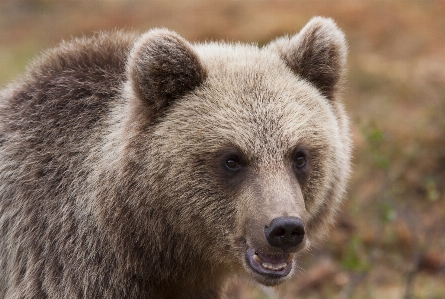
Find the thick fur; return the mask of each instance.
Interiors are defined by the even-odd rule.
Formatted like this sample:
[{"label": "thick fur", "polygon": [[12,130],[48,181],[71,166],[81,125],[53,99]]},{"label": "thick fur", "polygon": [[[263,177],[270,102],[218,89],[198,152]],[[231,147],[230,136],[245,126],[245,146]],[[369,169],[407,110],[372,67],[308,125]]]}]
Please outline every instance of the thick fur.
[{"label": "thick fur", "polygon": [[[350,145],[348,123],[337,92],[345,68],[346,47],[343,35],[331,19],[315,18],[300,33],[290,38],[281,38],[261,49],[253,45],[220,43],[190,44],[175,33],[162,29],[152,30],[141,36],[119,32],[98,35],[66,42],[44,54],[29,67],[26,75],[0,92],[0,298],[219,298],[225,282],[233,275],[249,275],[267,285],[277,284],[288,278],[272,279],[257,274],[246,263],[245,254],[248,247],[270,254],[280,254],[278,250],[268,245],[264,235],[264,226],[277,216],[299,216],[305,225],[305,242],[292,252],[300,251],[324,234],[341,201],[349,171]],[[303,176],[292,171],[293,152],[304,148],[310,167]],[[243,157],[241,173],[232,176],[223,167],[224,158],[234,152]]]}]

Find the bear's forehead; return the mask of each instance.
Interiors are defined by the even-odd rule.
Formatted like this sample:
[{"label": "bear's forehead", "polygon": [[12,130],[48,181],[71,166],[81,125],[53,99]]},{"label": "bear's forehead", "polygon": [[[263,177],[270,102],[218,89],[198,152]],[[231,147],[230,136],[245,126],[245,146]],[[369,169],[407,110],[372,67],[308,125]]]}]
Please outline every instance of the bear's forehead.
[{"label": "bear's forehead", "polygon": [[323,144],[331,133],[327,132],[336,125],[326,127],[326,123],[335,121],[328,102],[314,87],[294,74],[276,54],[253,46],[234,45],[226,52],[215,46],[198,53],[208,74],[204,84],[177,104],[169,118],[169,128],[175,128],[178,140],[187,135],[186,140],[180,141],[184,144],[190,143],[190,148],[200,143],[210,150],[217,150],[223,146],[236,146],[253,159],[271,162],[282,159],[289,151],[300,143]]},{"label": "bear's forehead", "polygon": [[235,146],[251,159],[263,164],[279,162],[297,146],[303,143],[316,147],[324,147],[334,135],[338,134],[336,120],[331,106],[326,98],[314,87],[293,73],[274,52],[248,45],[215,45],[203,45],[197,52],[203,66],[207,72],[207,77],[201,86],[175,103],[157,128],[157,134],[174,141],[175,150],[181,151],[185,148],[211,152],[216,152],[225,147]]},{"label": "bear's forehead", "polygon": [[199,45],[195,48],[203,66],[210,77],[215,77],[229,81],[239,82],[241,80],[248,84],[247,80],[255,79],[253,75],[257,75],[256,81],[261,75],[276,76],[282,76],[291,71],[286,66],[277,53],[266,48],[259,48],[255,45],[241,44],[227,44],[213,43],[211,44]]}]

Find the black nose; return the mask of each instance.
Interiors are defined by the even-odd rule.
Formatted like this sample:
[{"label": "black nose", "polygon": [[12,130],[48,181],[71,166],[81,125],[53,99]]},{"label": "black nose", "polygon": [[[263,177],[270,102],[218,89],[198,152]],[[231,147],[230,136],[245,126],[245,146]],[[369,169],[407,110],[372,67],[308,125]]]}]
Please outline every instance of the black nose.
[{"label": "black nose", "polygon": [[304,226],[300,218],[294,217],[279,217],[272,220],[269,226],[265,228],[265,235],[267,240],[270,245],[286,250],[296,246],[302,242],[305,234],[304,230]]}]

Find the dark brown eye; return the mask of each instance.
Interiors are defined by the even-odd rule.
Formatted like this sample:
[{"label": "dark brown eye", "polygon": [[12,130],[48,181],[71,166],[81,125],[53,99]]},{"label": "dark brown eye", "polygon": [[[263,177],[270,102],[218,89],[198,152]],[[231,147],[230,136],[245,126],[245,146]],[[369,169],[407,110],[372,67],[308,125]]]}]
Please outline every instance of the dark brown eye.
[{"label": "dark brown eye", "polygon": [[306,159],[304,155],[305,154],[300,153],[296,156],[294,164],[296,168],[300,169],[304,167],[306,164]]},{"label": "dark brown eye", "polygon": [[240,166],[237,158],[231,157],[226,160],[225,165],[228,170],[235,171],[241,168],[240,167]]},{"label": "dark brown eye", "polygon": [[299,145],[295,150],[292,157],[292,169],[301,187],[303,187],[307,184],[313,160],[312,159],[311,152],[304,147],[305,146]]}]

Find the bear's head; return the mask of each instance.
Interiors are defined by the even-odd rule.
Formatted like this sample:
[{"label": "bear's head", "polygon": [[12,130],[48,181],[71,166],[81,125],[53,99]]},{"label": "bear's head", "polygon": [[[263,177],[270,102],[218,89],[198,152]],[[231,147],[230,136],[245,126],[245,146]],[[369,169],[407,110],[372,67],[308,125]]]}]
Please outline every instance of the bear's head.
[{"label": "bear's head", "polygon": [[[313,19],[295,36],[280,38],[261,48],[254,45],[219,43],[190,44],[175,33],[164,29],[150,30],[133,45],[127,64],[128,79],[124,91],[127,107],[124,132],[127,143],[123,148],[126,158],[122,171],[135,179],[130,189],[134,196],[126,201],[136,228],[133,238],[156,259],[177,268],[178,273],[187,267],[215,276],[226,276],[231,273],[248,274],[264,285],[275,285],[290,277],[296,267],[296,255],[309,247],[312,241],[324,235],[342,199],[349,170],[351,144],[347,120],[338,93],[344,71],[347,51],[344,36],[332,20],[318,17]],[[151,270],[162,272],[162,267],[153,262]]]}]

